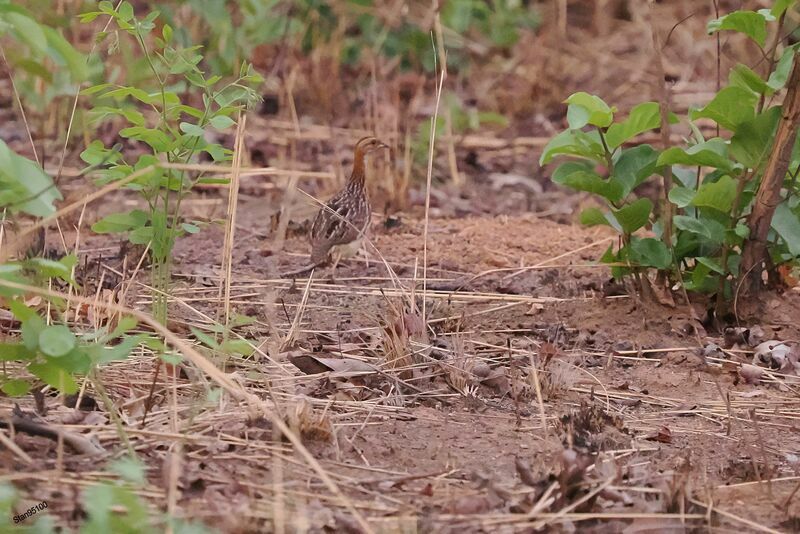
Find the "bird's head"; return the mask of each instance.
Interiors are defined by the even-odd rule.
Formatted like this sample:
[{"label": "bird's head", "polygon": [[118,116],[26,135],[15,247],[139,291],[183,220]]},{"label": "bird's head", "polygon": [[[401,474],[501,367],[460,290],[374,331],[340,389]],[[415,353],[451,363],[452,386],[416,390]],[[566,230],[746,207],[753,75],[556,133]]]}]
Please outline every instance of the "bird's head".
[{"label": "bird's head", "polygon": [[381,149],[389,149],[389,146],[384,143],[375,137],[369,136],[361,139],[356,143],[356,152],[360,152],[363,154],[369,154]]}]

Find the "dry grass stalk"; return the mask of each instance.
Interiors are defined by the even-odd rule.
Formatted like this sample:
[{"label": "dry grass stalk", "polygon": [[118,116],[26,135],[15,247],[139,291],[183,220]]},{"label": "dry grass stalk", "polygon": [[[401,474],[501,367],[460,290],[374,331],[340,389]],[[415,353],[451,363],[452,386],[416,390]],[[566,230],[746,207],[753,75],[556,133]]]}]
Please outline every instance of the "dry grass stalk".
[{"label": "dry grass stalk", "polygon": [[244,138],[247,116],[239,113],[230,178],[225,233],[222,255],[222,270],[223,274],[220,287],[220,295],[224,295],[223,306],[224,325],[228,327],[230,320],[230,301],[232,273],[233,250],[236,225],[236,215],[238,203],[239,185],[242,157],[244,150]]}]

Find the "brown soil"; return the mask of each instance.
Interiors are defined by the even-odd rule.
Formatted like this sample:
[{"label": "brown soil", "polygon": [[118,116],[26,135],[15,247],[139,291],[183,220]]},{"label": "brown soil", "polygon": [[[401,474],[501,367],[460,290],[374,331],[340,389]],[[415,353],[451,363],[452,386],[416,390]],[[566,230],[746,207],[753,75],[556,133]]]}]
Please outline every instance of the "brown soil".
[{"label": "brown soil", "polygon": [[[302,264],[307,249],[303,238],[290,239],[284,252],[261,252],[262,242],[243,233],[235,252],[233,308],[258,320],[239,331],[261,348],[261,357],[216,361],[245,386],[269,399],[269,389],[288,419],[346,496],[379,532],[529,531],[535,524],[594,531],[633,529],[769,528],[788,531],[800,513],[800,499],[781,507],[798,482],[798,384],[790,378],[767,378],[751,386],[717,359],[704,364],[697,351],[701,343],[724,343],[691,318],[687,306],[671,308],[640,302],[609,282],[607,269],[588,266],[602,249],[607,235],[524,215],[431,220],[429,226],[427,306],[433,352],[402,367],[387,362],[385,325],[394,321],[413,287],[421,307],[422,220],[411,214],[390,230],[375,223],[372,241],[400,279],[394,286],[373,250],[368,268],[362,260],[342,263],[333,283],[321,272],[311,285],[294,343],[281,348],[277,340],[288,331],[303,298],[305,280],[292,285],[265,274]],[[205,389],[180,379],[181,391],[173,405],[162,378],[145,430],[138,429],[152,374],[151,358],[143,354],[103,370],[103,381],[127,424],[128,437],[148,467],[147,500],[159,507],[169,492],[169,462],[180,461],[175,514],[237,532],[270,530],[278,509],[291,529],[347,531],[355,521],[290,446],[273,442],[272,426],[238,408],[229,398],[198,411]],[[104,479],[93,461],[68,453],[59,461],[56,443],[19,434],[14,441],[34,459],[30,466],[5,449],[1,463],[11,468],[27,502],[48,500],[50,512],[69,519],[81,515],[72,498],[86,481]],[[182,240],[176,251],[176,278],[199,281],[176,283],[175,326],[204,324],[217,313],[218,252],[222,247],[222,231],[214,227]],[[769,297],[761,325],[771,338],[798,339],[798,294]],[[346,373],[304,375],[288,359],[300,355],[365,361],[384,369],[381,374],[347,379]],[[119,439],[107,418],[90,419],[65,427],[94,433],[108,450],[118,449]],[[596,465],[576,478],[568,496],[562,489],[541,497],[544,491],[576,465]],[[257,233],[263,223],[257,201],[240,204],[239,223]],[[58,422],[74,415],[50,397],[48,421]],[[529,364],[536,362],[543,400],[540,409]],[[541,498],[542,511],[559,515],[525,517]],[[519,266],[540,266],[504,280]],[[60,469],[62,473],[41,477],[43,469]],[[578,459],[563,460],[566,446]],[[33,410],[33,401],[22,401],[22,409]],[[177,431],[169,419],[177,408]]]}]

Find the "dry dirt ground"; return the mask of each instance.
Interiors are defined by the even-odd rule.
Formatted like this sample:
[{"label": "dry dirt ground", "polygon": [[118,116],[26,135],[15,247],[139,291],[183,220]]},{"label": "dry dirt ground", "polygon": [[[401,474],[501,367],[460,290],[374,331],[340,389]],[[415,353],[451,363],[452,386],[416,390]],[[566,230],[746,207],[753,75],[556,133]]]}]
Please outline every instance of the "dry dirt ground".
[{"label": "dry dirt ground", "polygon": [[[281,523],[291,532],[360,532],[359,515],[377,532],[495,532],[578,531],[585,532],[798,531],[800,464],[800,381],[766,369],[759,383],[746,383],[737,366],[752,359],[749,346],[732,345],[697,321],[679,297],[675,309],[642,302],[609,280],[608,270],[593,263],[610,241],[608,234],[524,215],[431,219],[428,228],[428,281],[422,289],[423,219],[415,212],[375,223],[368,264],[361,260],[342,262],[333,281],[326,270],[294,281],[276,279],[275,272],[304,264],[306,247],[303,236],[290,237],[281,252],[259,235],[267,229],[259,198],[246,199],[239,205],[231,301],[232,310],[256,320],[234,330],[259,348],[248,359],[205,353],[236,382],[263,399],[288,422],[338,490],[336,495],[307,459],[277,434],[268,419],[229,397],[204,378],[170,380],[161,375],[145,425],[141,422],[153,375],[153,356],[143,353],[103,369],[100,376],[122,420],[127,438],[147,467],[147,484],[138,491],[153,509],[204,522],[226,532],[276,531]],[[48,439],[17,434],[14,442],[33,459],[29,465],[5,446],[0,452],[1,469],[25,496],[21,507],[46,499],[49,512],[69,525],[85,514],[78,497],[87,484],[110,479],[104,463],[126,451],[106,409],[79,413],[46,396],[47,420],[96,437],[109,454],[99,460],[78,455]],[[181,240],[177,248],[171,328],[193,341],[188,325],[208,329],[219,311],[219,255],[225,238],[219,226]],[[767,295],[760,327],[764,339],[800,339],[799,294]],[[114,243],[94,236],[83,245],[85,255],[107,266],[113,265]],[[140,275],[128,298],[137,308],[147,309],[147,277]],[[700,358],[701,348],[710,342],[729,349]],[[33,399],[22,399],[22,410],[35,411]],[[421,321],[423,301],[428,322]]]}]

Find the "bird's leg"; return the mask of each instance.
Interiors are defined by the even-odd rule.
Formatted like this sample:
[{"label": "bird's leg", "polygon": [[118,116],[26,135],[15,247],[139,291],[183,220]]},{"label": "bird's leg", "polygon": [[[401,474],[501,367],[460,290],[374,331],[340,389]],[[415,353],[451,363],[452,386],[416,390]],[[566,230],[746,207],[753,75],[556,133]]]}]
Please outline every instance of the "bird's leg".
[{"label": "bird's leg", "polygon": [[335,283],[335,272],[339,262],[343,255],[339,252],[335,252],[333,255],[333,262],[329,278],[330,283]]}]

